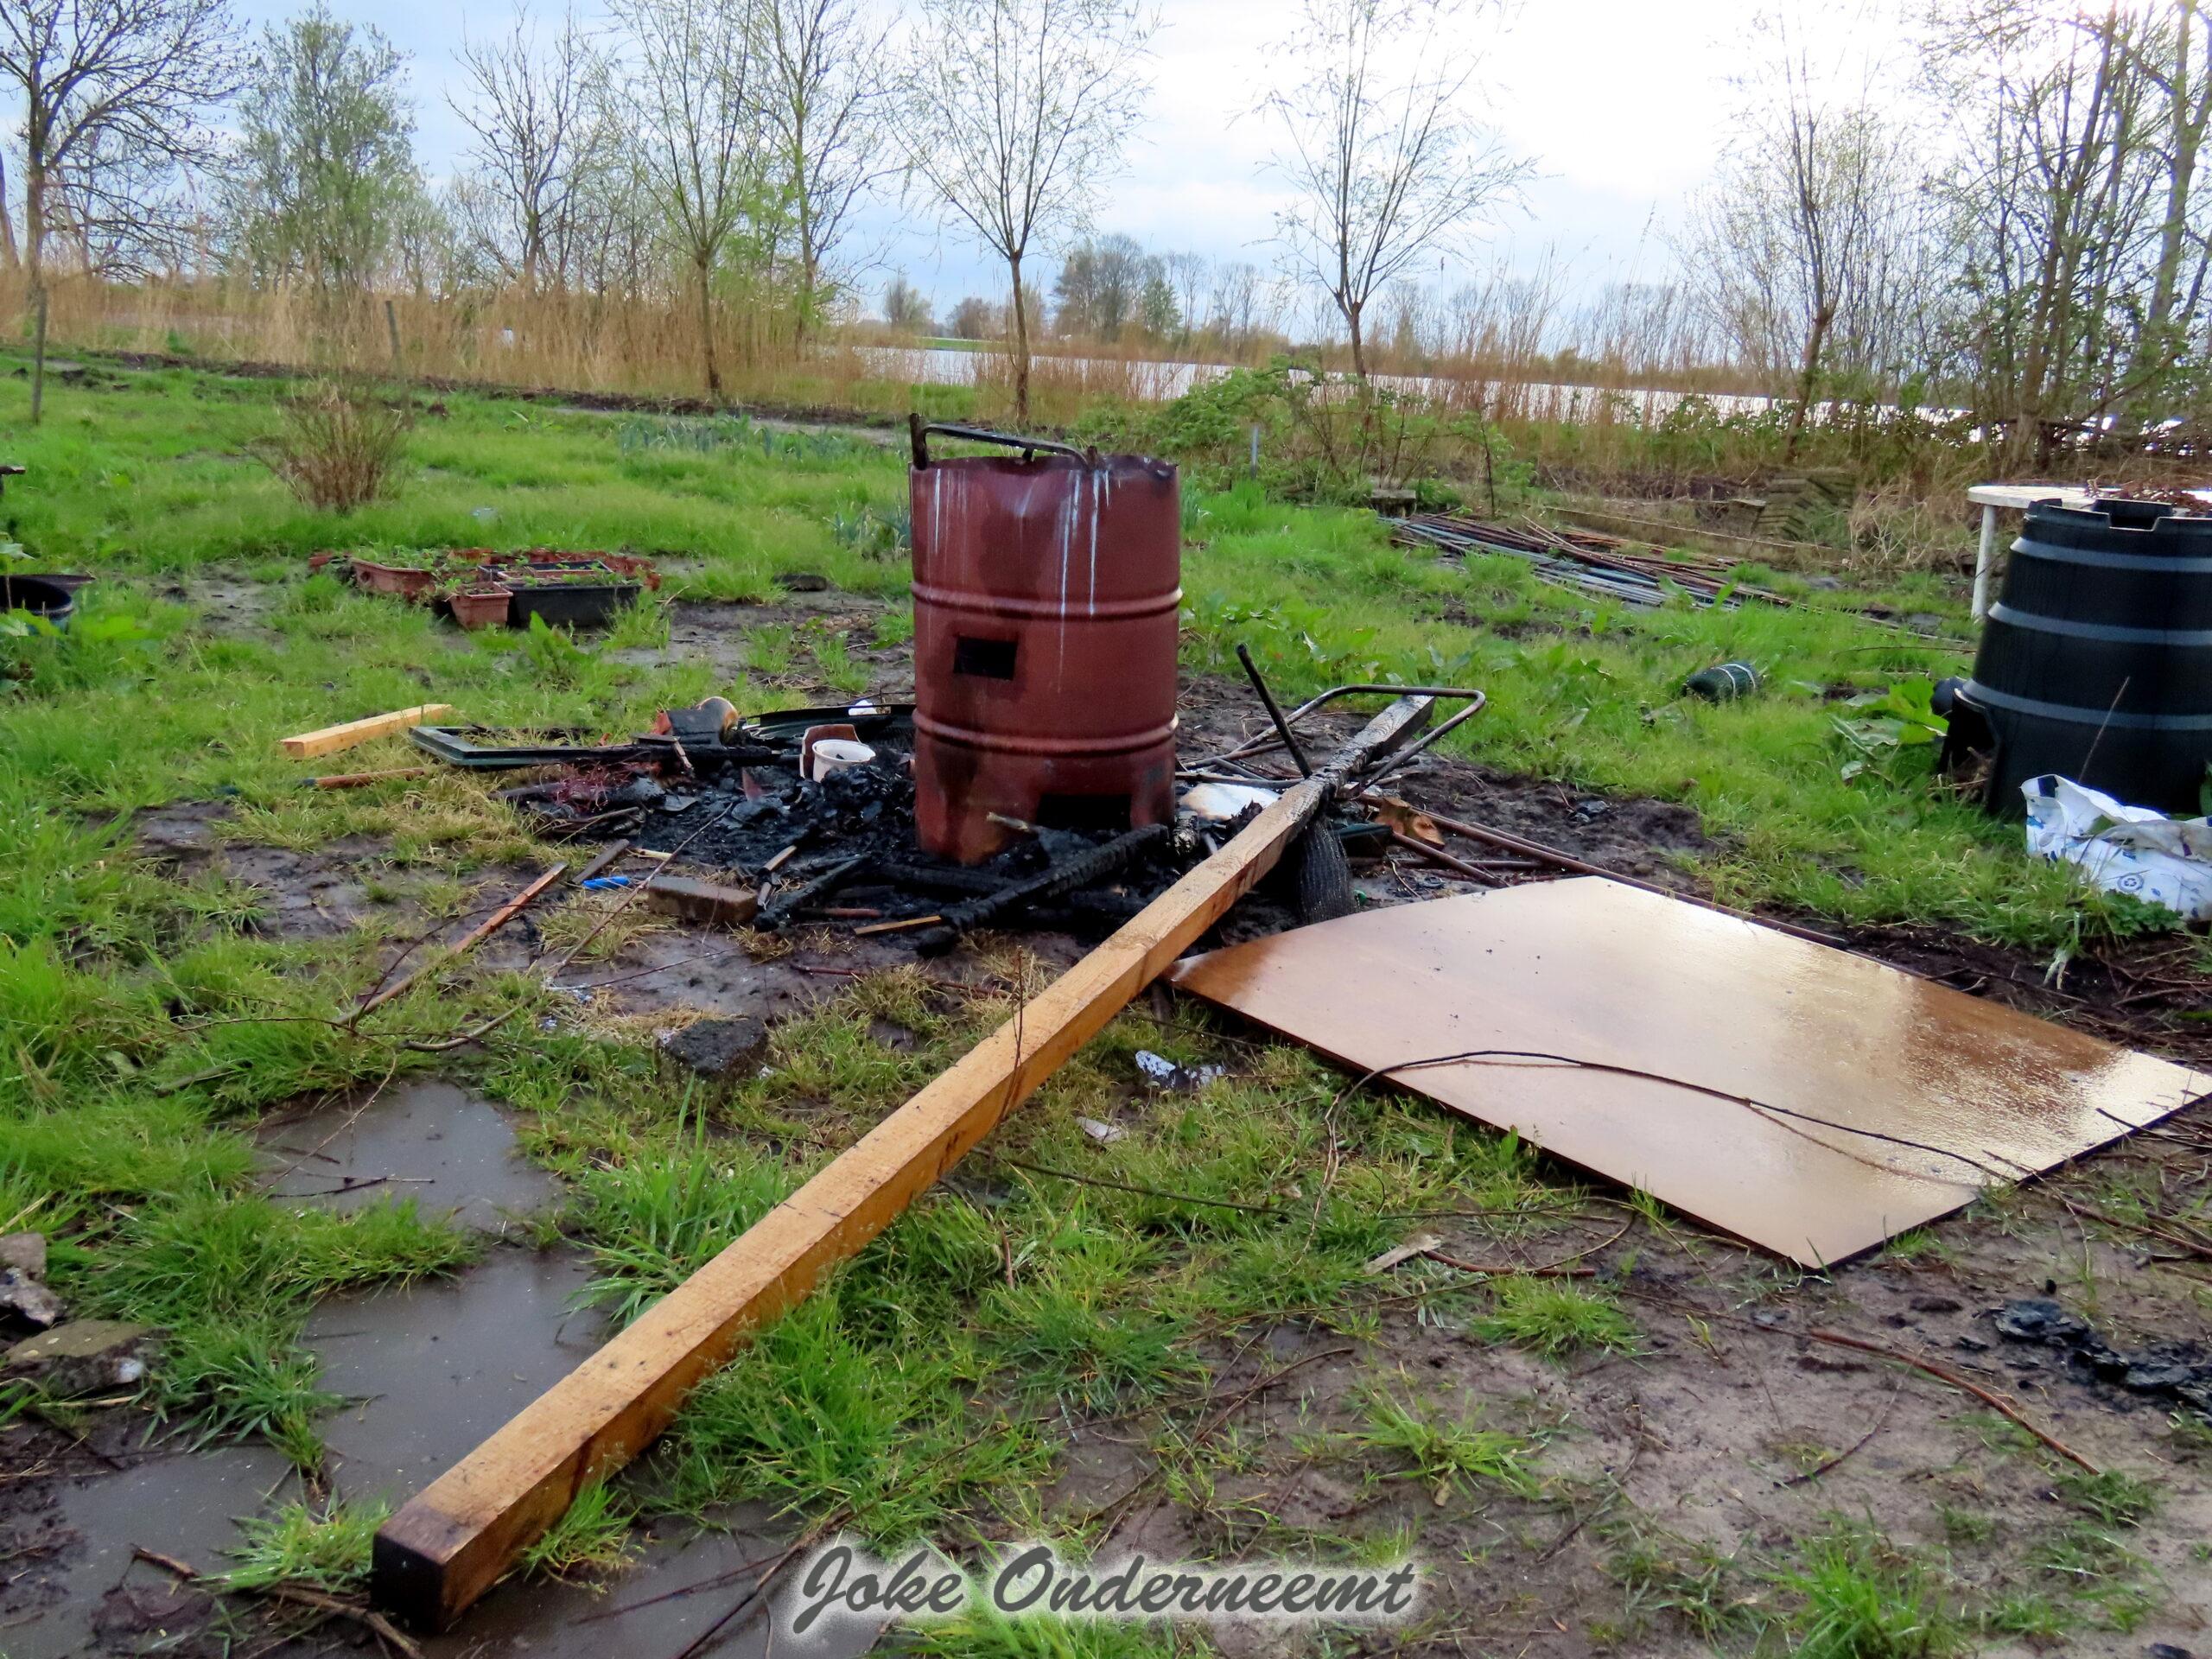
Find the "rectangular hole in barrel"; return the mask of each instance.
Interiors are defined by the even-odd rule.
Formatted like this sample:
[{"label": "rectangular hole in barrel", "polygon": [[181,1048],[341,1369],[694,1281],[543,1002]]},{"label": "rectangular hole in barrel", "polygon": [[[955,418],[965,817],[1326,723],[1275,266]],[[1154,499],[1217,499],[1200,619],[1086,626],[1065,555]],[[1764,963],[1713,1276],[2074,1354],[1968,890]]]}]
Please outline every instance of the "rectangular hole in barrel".
[{"label": "rectangular hole in barrel", "polygon": [[1017,641],[956,635],[953,666],[954,674],[1012,681],[1015,675]]},{"label": "rectangular hole in barrel", "polygon": [[1039,798],[1033,821],[1043,827],[1093,832],[1125,830],[1130,828],[1131,796],[1126,792],[1105,794],[1047,793]]}]

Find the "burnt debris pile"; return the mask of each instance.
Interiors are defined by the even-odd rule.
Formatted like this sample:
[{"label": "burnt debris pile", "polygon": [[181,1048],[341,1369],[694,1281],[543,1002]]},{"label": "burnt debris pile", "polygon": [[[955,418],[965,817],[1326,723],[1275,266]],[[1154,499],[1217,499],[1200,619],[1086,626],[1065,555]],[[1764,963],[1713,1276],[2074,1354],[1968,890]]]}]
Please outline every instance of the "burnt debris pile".
[{"label": "burnt debris pile", "polygon": [[[925,853],[917,835],[912,710],[904,707],[803,709],[743,721],[724,705],[666,711],[657,731],[627,744],[577,747],[498,741],[506,734],[423,728],[417,742],[455,764],[551,769],[499,794],[553,838],[627,844],[716,874],[753,897],[753,925],[770,931],[810,922],[847,925],[856,933],[900,932],[927,955],[980,928],[1047,927],[1085,937],[1102,935],[1128,918],[1211,849],[1198,831],[1000,819],[1008,844],[987,859],[964,865]],[[648,877],[600,877],[618,887]]]},{"label": "burnt debris pile", "polygon": [[2042,1345],[2056,1351],[2076,1374],[2170,1407],[2178,1407],[2212,1421],[2212,1351],[2188,1340],[2153,1342],[2139,1349],[2124,1350],[2111,1345],[2089,1323],[2048,1299],[2036,1298],[2011,1301],[1997,1313],[1993,1322],[1999,1334],[2012,1343]]}]

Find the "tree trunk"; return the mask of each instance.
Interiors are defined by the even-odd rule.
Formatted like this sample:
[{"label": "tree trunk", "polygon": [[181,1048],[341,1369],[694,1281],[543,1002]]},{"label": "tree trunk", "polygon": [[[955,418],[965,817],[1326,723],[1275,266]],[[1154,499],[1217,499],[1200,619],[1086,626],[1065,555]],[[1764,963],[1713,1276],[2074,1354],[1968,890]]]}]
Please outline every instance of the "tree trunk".
[{"label": "tree trunk", "polygon": [[1795,461],[1808,423],[1813,394],[1816,385],[1821,354],[1834,315],[1834,306],[1833,302],[1823,305],[1815,315],[1802,361],[1796,399],[1785,445],[1784,462]]},{"label": "tree trunk", "polygon": [[2212,86],[2190,87],[2192,25],[2197,13],[2197,0],[2179,0],[2175,22],[2175,54],[2169,89],[2172,150],[2167,183],[2167,200],[2151,300],[2139,337],[2139,348],[2130,369],[2132,389],[2115,414],[2114,435],[2132,447],[2140,441],[2146,405],[2154,402],[2153,381],[2162,378],[2188,346],[2185,333],[2177,337],[2171,327],[2179,289],[2195,169],[2212,108]]},{"label": "tree trunk", "polygon": [[698,276],[699,296],[699,318],[702,328],[702,344],[706,389],[709,397],[719,397],[722,388],[715,359],[710,282],[710,260],[695,259]]},{"label": "tree trunk", "polygon": [[794,326],[793,346],[795,354],[803,354],[817,300],[819,281],[818,262],[810,243],[810,233],[803,217],[801,231],[802,241],[801,287]]},{"label": "tree trunk", "polygon": [[1018,253],[1008,256],[1013,287],[1012,308],[1014,324],[1014,419],[1017,426],[1026,426],[1029,421],[1030,355],[1026,305],[1021,278],[1021,255]]},{"label": "tree trunk", "polygon": [[34,292],[41,285],[48,180],[45,167],[35,158],[26,162],[25,185],[25,258]]},{"label": "tree trunk", "polygon": [[6,180],[4,158],[0,158],[0,262],[3,262],[5,269],[13,270],[20,267],[20,260],[13,219],[6,204]]},{"label": "tree trunk", "polygon": [[1362,321],[1363,305],[1348,304],[1343,307],[1349,326],[1351,354],[1355,375],[1363,387],[1368,377]]}]

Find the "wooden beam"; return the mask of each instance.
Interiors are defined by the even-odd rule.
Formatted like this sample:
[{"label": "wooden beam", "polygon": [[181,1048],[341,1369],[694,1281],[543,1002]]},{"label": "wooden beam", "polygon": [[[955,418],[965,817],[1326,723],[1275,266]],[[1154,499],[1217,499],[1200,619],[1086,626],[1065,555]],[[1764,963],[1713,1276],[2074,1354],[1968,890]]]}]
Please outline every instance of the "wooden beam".
[{"label": "wooden beam", "polygon": [[1428,717],[1431,698],[1400,697],[1315,775],[1290,788],[1224,847],[1185,876],[975,1048],[402,1509],[378,1533],[373,1551],[372,1601],[421,1629],[442,1630],[505,1573],[515,1555],[560,1517],[583,1486],[626,1465],[663,1430],[692,1389],[730,1358],[757,1329],[804,1298],[825,1270],[858,1251],[962,1158],[1268,873],[1346,776],[1401,742]]},{"label": "wooden beam", "polygon": [[451,704],[429,704],[379,715],[280,740],[283,753],[294,759],[312,758],[348,748],[378,737],[392,734],[451,711]]}]

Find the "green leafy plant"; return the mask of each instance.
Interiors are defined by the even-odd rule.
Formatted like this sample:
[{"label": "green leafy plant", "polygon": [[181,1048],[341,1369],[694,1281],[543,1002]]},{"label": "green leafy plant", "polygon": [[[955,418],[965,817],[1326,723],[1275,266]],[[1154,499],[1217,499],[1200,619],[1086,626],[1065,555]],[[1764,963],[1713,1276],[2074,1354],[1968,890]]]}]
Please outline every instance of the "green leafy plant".
[{"label": "green leafy plant", "polygon": [[1870,772],[1888,779],[1887,766],[1904,752],[1924,749],[1940,742],[1948,732],[1948,721],[1932,709],[1933,682],[1924,677],[1902,681],[1884,690],[1864,693],[1847,700],[1846,706],[1859,712],[1851,716],[1835,715],[1831,724],[1853,756],[1840,771],[1847,782]]}]

